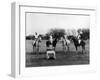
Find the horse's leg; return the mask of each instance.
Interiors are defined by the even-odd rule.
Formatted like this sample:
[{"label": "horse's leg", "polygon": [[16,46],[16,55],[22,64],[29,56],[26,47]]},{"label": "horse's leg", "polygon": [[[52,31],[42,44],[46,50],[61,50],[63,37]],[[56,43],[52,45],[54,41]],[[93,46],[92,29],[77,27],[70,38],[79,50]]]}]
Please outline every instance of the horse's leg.
[{"label": "horse's leg", "polygon": [[32,44],[33,50],[33,54],[34,52],[34,44]]},{"label": "horse's leg", "polygon": [[65,46],[64,42],[62,42],[63,50],[65,53],[66,49],[65,50],[66,46]]},{"label": "horse's leg", "polygon": [[40,45],[39,47],[39,41],[37,44],[37,53],[39,53],[39,49]]},{"label": "horse's leg", "polygon": [[54,46],[54,52],[55,50],[56,46],[55,48]]},{"label": "horse's leg", "polygon": [[36,41],[36,54],[38,54],[38,43]]},{"label": "horse's leg", "polygon": [[64,52],[64,43],[62,41],[63,50]]},{"label": "horse's leg", "polygon": [[66,54],[66,46],[65,44],[63,49]]},{"label": "horse's leg", "polygon": [[85,46],[82,46],[82,52],[83,54],[85,50]]},{"label": "horse's leg", "polygon": [[35,44],[33,47],[33,53],[35,53],[36,55],[37,50],[35,49],[37,49]]},{"label": "horse's leg", "polygon": [[82,54],[83,52],[83,45],[82,47]]},{"label": "horse's leg", "polygon": [[69,52],[69,45],[67,45],[68,50]]},{"label": "horse's leg", "polygon": [[37,45],[37,55],[38,53],[38,43]]},{"label": "horse's leg", "polygon": [[66,45],[64,45],[64,50],[66,54]]},{"label": "horse's leg", "polygon": [[34,52],[34,44],[33,46],[33,54]]},{"label": "horse's leg", "polygon": [[63,49],[65,53],[65,46],[63,44]]},{"label": "horse's leg", "polygon": [[40,52],[41,42],[39,42],[38,48],[38,52]]},{"label": "horse's leg", "polygon": [[63,50],[64,52],[64,44],[62,42]]},{"label": "horse's leg", "polygon": [[76,50],[77,53],[77,46],[75,46]]}]

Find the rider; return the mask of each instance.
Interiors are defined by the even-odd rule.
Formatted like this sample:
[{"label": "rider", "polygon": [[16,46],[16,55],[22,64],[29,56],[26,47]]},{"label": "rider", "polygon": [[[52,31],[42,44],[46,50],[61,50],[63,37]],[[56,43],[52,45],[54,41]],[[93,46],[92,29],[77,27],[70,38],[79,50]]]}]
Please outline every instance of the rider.
[{"label": "rider", "polygon": [[53,42],[53,38],[52,35],[50,35],[50,39],[49,39],[51,43]]},{"label": "rider", "polygon": [[37,39],[38,41],[38,35],[36,31],[34,36],[35,36],[34,44],[35,42],[36,44]]},{"label": "rider", "polygon": [[42,39],[41,36],[38,35],[36,31],[35,33],[35,43],[37,41],[41,42]]},{"label": "rider", "polygon": [[78,34],[78,36],[77,36],[79,44],[80,44],[80,43],[82,39],[81,39],[83,32],[81,30]]},{"label": "rider", "polygon": [[53,36],[51,34],[49,39],[50,43],[50,46],[52,49],[53,45],[52,47],[53,43]]},{"label": "rider", "polygon": [[35,33],[35,39],[39,38],[38,37],[38,35],[36,31]]}]

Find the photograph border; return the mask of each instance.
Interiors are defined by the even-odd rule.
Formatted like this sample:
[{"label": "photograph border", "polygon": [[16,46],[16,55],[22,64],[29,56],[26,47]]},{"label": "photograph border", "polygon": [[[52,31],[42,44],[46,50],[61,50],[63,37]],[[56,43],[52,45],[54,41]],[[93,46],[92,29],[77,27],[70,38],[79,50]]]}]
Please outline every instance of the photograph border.
[{"label": "photograph border", "polygon": [[[21,54],[22,56],[21,49],[21,40],[20,42],[21,34],[21,19],[20,21],[21,17],[21,8],[24,7],[29,7],[27,8],[32,7],[30,8],[34,7],[39,8],[44,8],[49,9],[47,8],[52,9],[50,8],[55,9],[59,9],[63,10],[61,9],[67,10],[65,9],[72,10],[76,10],[89,11],[94,12],[91,14],[94,14],[95,13],[96,9],[92,9],[78,8],[70,8],[58,7],[54,7],[42,6],[38,6],[26,5],[28,4],[22,5],[24,4],[20,5],[19,3],[14,3],[16,2],[12,3],[12,15],[16,15],[13,17],[12,18],[12,27],[14,27],[14,29],[12,28],[13,29],[12,32],[13,30],[17,31],[12,33],[16,33],[11,37],[15,36],[14,39],[12,37],[12,42],[13,40],[12,45],[13,43],[12,47],[15,47],[15,50],[12,50],[12,57],[11,55],[12,59],[12,63],[11,61],[12,65],[10,66],[12,66],[12,70],[11,71],[13,76],[15,77],[24,76],[24,71],[22,75],[21,71],[22,67],[21,69],[22,66],[21,61],[21,56],[22,58]],[[28,12],[25,12],[25,16],[26,18],[26,13]],[[90,14],[86,14],[88,15],[92,16]],[[95,21],[94,23],[93,25],[95,25]],[[85,15],[83,14],[82,14],[80,15]],[[93,20],[94,22],[95,20],[96,19]],[[46,71],[48,69],[47,67]],[[96,15],[93,15],[93,17],[94,16]],[[45,66],[44,68],[46,68]],[[25,20],[26,22],[26,19]],[[26,75],[27,77],[27,74]]]}]

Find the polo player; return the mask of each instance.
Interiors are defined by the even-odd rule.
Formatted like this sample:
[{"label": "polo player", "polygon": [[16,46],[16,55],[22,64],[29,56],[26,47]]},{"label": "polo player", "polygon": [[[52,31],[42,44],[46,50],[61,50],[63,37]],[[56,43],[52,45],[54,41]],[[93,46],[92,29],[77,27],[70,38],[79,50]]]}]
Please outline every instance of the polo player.
[{"label": "polo player", "polygon": [[51,43],[53,43],[53,39],[52,35],[50,35],[50,39],[49,39]]},{"label": "polo player", "polygon": [[35,41],[37,41],[38,37],[38,35],[36,31],[35,33]]},{"label": "polo player", "polygon": [[83,33],[81,30],[78,34],[78,36],[77,36],[79,44],[80,44],[81,40],[81,36]]}]

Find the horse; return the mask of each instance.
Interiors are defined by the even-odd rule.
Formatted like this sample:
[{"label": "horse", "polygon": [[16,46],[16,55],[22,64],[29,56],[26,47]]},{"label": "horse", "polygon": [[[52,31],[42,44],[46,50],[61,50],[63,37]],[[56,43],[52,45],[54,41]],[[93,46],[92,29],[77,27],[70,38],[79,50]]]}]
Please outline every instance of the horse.
[{"label": "horse", "polygon": [[69,50],[70,40],[66,37],[61,37],[62,47],[63,45],[63,50],[65,50],[65,53],[67,48],[69,52]]},{"label": "horse", "polygon": [[58,41],[58,39],[56,37],[54,40],[52,36],[50,36],[49,40],[46,41],[46,47],[47,45],[46,55],[48,60],[50,57],[50,55],[54,55],[51,57],[54,59],[56,59],[56,52],[55,51],[56,45]]},{"label": "horse", "polygon": [[72,39],[72,40],[76,49],[77,52],[78,49],[77,48],[81,46],[82,48],[82,54],[85,49],[85,46],[86,44],[83,39],[80,39],[80,43],[79,40],[77,37],[74,36],[70,38]]},{"label": "horse", "polygon": [[36,51],[39,52],[40,44],[42,40],[40,36],[37,36],[39,37],[34,40],[33,40],[32,44],[33,48],[33,51],[35,47],[36,49]]},{"label": "horse", "polygon": [[50,40],[46,41],[46,46],[49,47],[50,47],[51,44],[54,49],[55,50],[57,42],[58,42],[58,39],[56,38],[54,39],[53,39],[52,43]]}]

